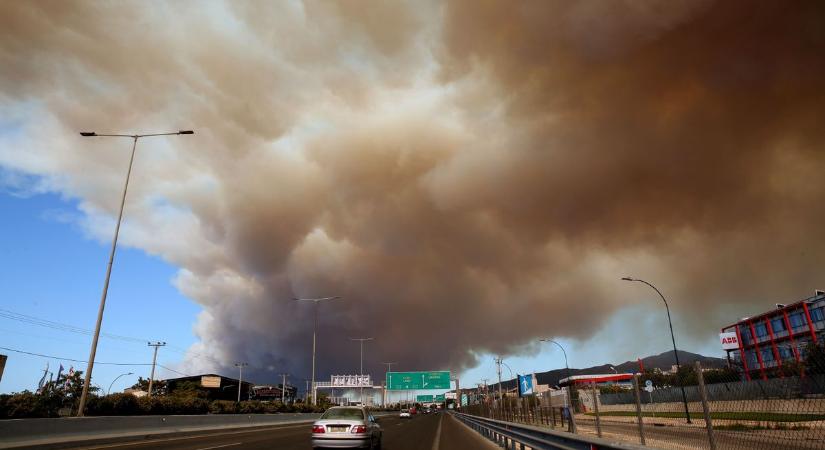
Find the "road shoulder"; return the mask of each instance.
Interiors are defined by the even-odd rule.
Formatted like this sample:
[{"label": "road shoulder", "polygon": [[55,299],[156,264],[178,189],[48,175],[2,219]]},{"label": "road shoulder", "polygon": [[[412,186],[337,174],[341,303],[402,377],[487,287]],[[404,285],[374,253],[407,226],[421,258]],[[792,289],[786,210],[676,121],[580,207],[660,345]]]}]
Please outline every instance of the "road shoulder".
[{"label": "road shoulder", "polygon": [[491,450],[500,448],[493,443],[458,420],[451,414],[444,414],[440,439],[440,450],[454,450],[469,449],[469,448],[482,450],[486,449]]}]

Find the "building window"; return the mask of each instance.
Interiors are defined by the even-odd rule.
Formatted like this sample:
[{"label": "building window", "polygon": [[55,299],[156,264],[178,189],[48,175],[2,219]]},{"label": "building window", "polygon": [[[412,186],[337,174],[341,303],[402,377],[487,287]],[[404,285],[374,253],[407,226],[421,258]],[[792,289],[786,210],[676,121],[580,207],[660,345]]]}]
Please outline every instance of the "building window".
[{"label": "building window", "polygon": [[773,355],[772,350],[771,348],[765,348],[761,349],[761,355],[764,362],[767,362],[775,360],[774,359]]},{"label": "building window", "polygon": [[789,317],[789,318],[792,328],[796,329],[806,325],[805,318],[803,317],[803,313],[799,312],[792,314]]},{"label": "building window", "polygon": [[771,321],[771,326],[775,334],[786,330],[785,324],[783,318],[776,318]]},{"label": "building window", "polygon": [[757,338],[762,338],[768,335],[767,330],[765,323],[760,323],[755,325],[755,330]]},{"label": "building window", "polygon": [[791,348],[786,346],[779,346],[778,349],[780,356],[781,359],[790,359],[794,357],[793,352]]},{"label": "building window", "polygon": [[757,356],[755,352],[753,351],[750,351],[746,352],[748,364],[753,367],[754,366],[758,366],[759,364]]},{"label": "building window", "polygon": [[743,344],[748,344],[751,342],[751,338],[750,331],[748,328],[744,327],[740,327],[740,333]]},{"label": "building window", "polygon": [[823,314],[823,307],[821,307],[810,310],[811,318],[813,322],[817,322],[825,320],[825,314]]}]

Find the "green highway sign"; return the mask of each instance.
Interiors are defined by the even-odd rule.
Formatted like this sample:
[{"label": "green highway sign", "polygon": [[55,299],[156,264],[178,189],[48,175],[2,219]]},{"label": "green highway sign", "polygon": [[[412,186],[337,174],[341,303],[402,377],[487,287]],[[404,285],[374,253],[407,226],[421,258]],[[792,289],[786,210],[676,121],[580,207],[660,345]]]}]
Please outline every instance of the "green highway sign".
[{"label": "green highway sign", "polygon": [[450,389],[450,371],[435,371],[431,372],[386,372],[386,385],[388,390],[412,390],[435,389]]},{"label": "green highway sign", "polygon": [[435,401],[438,402],[444,402],[445,400],[445,396],[444,394],[440,394],[435,396]]},{"label": "green highway sign", "polygon": [[433,402],[433,395],[417,395],[416,397],[416,401],[419,402]]}]

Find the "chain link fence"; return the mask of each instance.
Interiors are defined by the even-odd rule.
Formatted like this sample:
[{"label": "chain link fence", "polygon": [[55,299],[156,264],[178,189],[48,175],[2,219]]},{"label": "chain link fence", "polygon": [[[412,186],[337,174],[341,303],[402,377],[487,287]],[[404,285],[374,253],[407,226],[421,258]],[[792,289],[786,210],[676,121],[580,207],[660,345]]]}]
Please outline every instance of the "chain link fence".
[{"label": "chain link fence", "polygon": [[803,364],[790,362],[747,378],[739,368],[707,369],[697,363],[683,365],[676,374],[648,371],[634,375],[632,386],[601,386],[586,384],[525,398],[509,397],[467,406],[464,412],[491,418],[534,425],[574,433],[598,436],[615,441],[622,441],[664,449],[754,450],[759,449],[825,449],[825,347],[811,347]]}]

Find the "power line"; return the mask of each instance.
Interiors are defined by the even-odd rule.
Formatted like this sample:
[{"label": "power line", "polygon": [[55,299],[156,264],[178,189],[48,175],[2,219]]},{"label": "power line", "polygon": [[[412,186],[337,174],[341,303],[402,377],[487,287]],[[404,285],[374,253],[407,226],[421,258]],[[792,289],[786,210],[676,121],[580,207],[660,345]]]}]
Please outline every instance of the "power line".
[{"label": "power line", "polygon": [[[0,308],[0,317],[56,330],[91,336],[93,331],[72,325],[41,318],[12,311]],[[195,358],[203,359],[207,359],[220,366],[223,364],[220,361],[207,355],[197,353],[169,344],[169,348],[181,354]],[[112,339],[143,344],[149,341],[148,339],[139,338],[108,333],[101,333],[102,336]],[[97,362],[95,364],[102,364]]]},{"label": "power line", "polygon": [[[85,363],[88,361],[70,358],[62,357],[31,352],[5,347],[0,347],[0,349],[13,352],[35,356],[65,361],[76,362],[81,363]],[[110,365],[123,366],[150,366],[152,363],[125,363],[103,362],[97,362],[96,360],[96,364]]]},{"label": "power line", "polygon": [[[0,308],[0,317],[53,329],[63,331],[86,335],[91,335],[93,331],[68,324],[63,323],[40,318]],[[138,338],[108,333],[101,333],[101,335],[111,339],[121,340],[123,341],[145,343],[147,339]]]},{"label": "power line", "polygon": [[194,376],[189,374],[184,373],[174,370],[162,365],[158,364],[157,365],[157,366],[171,372],[188,377]]}]

